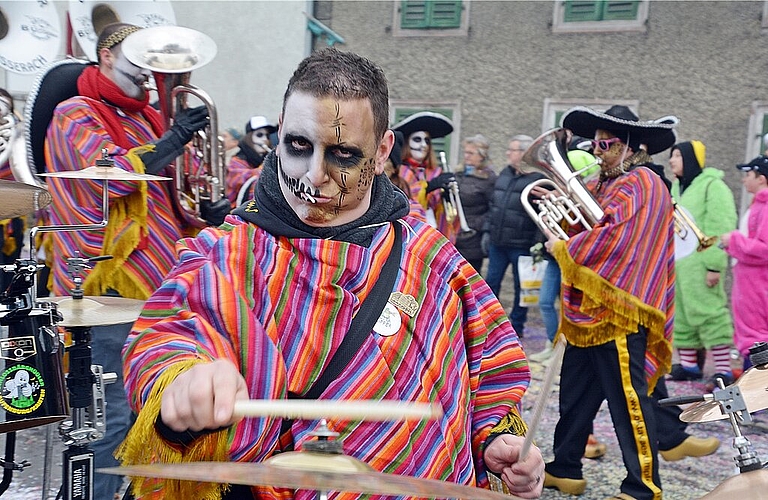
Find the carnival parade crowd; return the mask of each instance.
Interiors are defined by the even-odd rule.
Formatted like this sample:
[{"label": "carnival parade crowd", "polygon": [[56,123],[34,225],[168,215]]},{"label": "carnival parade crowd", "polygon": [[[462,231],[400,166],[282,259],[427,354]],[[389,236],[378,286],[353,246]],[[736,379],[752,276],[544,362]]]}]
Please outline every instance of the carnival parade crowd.
[{"label": "carnival parade crowd", "polygon": [[[659,471],[665,461],[693,460],[716,452],[720,439],[691,435],[679,406],[658,404],[669,396],[667,384],[704,378],[703,360],[715,363],[708,392],[729,385],[751,368],[749,348],[768,339],[768,156],[737,165],[752,203],[739,220],[733,195],[720,169],[707,164],[704,143],[676,136],[677,118],[642,120],[629,107],[617,105],[603,111],[577,105],[564,114],[561,128],[539,137],[511,132],[504,167],[493,165],[490,141],[480,133],[462,139],[460,161],[449,164],[434,143],[454,133],[454,123],[439,113],[420,111],[391,124],[386,76],[374,61],[328,47],[303,59],[289,81],[276,124],[261,114],[221,132],[225,176],[222,199],[203,199],[193,217],[179,200],[176,186],[151,176],[174,177],[179,156],[185,170],[201,168],[192,140],[211,123],[205,105],[179,111],[170,123],[153,105],[145,86],[152,74],[122,51],[123,43],[143,30],[121,22],[105,27],[97,41],[98,63],[61,62],[45,73],[62,98],[48,104],[49,124],[39,132],[51,204],[25,225],[83,226],[100,219],[105,188],[110,212],[103,230],[46,232],[37,243],[51,276],[42,286],[53,296],[79,294],[144,301],[137,321],[91,326],[93,362],[119,377],[105,388],[107,434],[92,444],[95,467],[204,461],[262,462],[315,442],[318,420],[244,416],[237,408],[243,400],[327,399],[430,403],[440,408],[440,418],[415,422],[353,420],[329,417],[326,423],[347,454],[386,474],[436,480],[538,499],[546,487],[574,496],[589,492],[582,462],[607,452],[593,421],[606,400],[626,472],[612,499],[661,499],[664,490]],[[313,490],[188,481],[177,478],[132,477],[124,498],[316,498]],[[531,380],[531,363],[551,363],[564,340],[552,460],[526,438],[529,428],[520,408]],[[552,212],[536,222],[530,211],[554,199],[551,180],[565,173],[544,168],[535,153],[546,146],[577,172],[578,191],[566,193],[594,209],[577,225],[559,224]],[[525,353],[522,344],[529,308],[520,271],[524,262],[545,267],[537,299],[548,340],[542,352]],[[2,262],[14,264],[24,243],[21,218],[3,221]],[[107,183],[65,173],[84,170],[102,161],[137,176]],[[92,499],[110,499],[123,492],[121,475],[96,473]],[[679,233],[714,236],[684,254]],[[93,261],[83,279],[72,271],[72,257],[107,257]],[[499,299],[502,287],[513,287],[514,299],[507,313]],[[10,95],[0,94],[3,116],[13,112]],[[726,274],[733,271],[733,284],[728,295]],[[742,365],[733,367],[734,348]],[[513,283],[503,283],[511,267]]]}]

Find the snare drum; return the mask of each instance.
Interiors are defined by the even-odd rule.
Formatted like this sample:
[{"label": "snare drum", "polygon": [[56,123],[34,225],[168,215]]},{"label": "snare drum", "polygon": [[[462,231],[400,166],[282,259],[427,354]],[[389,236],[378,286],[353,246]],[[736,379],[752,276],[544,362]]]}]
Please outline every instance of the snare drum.
[{"label": "snare drum", "polygon": [[58,422],[68,417],[69,412],[64,373],[62,367],[64,347],[53,320],[58,316],[55,304],[45,303],[23,312],[4,310],[0,314],[0,434]]}]

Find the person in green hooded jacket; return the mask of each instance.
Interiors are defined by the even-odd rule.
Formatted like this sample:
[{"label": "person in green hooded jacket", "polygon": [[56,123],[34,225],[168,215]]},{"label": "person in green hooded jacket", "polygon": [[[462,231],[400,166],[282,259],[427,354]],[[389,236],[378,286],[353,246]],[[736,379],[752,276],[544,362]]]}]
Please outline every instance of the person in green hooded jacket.
[{"label": "person in green hooded jacket", "polygon": [[[724,278],[728,263],[726,253],[714,245],[701,251],[693,251],[684,256],[676,250],[676,278],[674,334],[673,344],[679,357],[679,364],[673,365],[670,377],[674,380],[694,380],[702,378],[702,370],[697,361],[697,351],[703,348],[711,351],[715,365],[715,374],[710,381],[711,389],[717,385],[716,378],[722,378],[726,385],[733,383],[733,373],[731,368],[730,351],[733,344],[733,323],[724,287]],[[723,180],[723,172],[715,168],[705,166],[706,148],[702,142],[695,140],[676,144],[672,149],[669,164],[676,178],[671,189],[673,199],[690,214],[696,225],[707,235],[718,235],[735,230],[737,223],[737,213],[732,192]]]}]

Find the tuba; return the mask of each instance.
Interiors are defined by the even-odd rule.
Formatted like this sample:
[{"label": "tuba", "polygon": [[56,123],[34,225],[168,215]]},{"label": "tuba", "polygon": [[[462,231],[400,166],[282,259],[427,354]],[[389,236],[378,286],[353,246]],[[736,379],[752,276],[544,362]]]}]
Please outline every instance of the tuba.
[{"label": "tuba", "polygon": [[[559,128],[548,131],[536,139],[523,155],[520,170],[525,173],[539,172],[546,177],[528,184],[521,193],[521,201],[527,213],[541,229],[554,233],[561,239],[569,240],[567,233],[563,227],[563,222],[571,226],[582,224],[587,231],[602,218],[605,213],[587,188],[582,179],[581,174],[593,166],[591,165],[577,171],[572,165],[567,156],[569,136],[565,129]],[[552,191],[543,197],[535,208],[529,200],[532,189],[539,186]]]},{"label": "tuba", "polygon": [[160,26],[140,30],[127,37],[122,44],[123,53],[129,61],[138,66],[152,71],[156,87],[159,98],[160,111],[168,128],[172,124],[175,114],[187,107],[186,97],[191,94],[206,106],[210,122],[204,131],[199,131],[193,139],[195,159],[190,160],[185,154],[176,159],[175,183],[179,203],[186,214],[201,224],[205,222],[201,217],[201,201],[217,202],[224,197],[226,169],[223,142],[219,136],[217,112],[213,101],[205,91],[189,83],[191,71],[207,64],[216,56],[216,43],[203,33],[187,28],[176,26]]}]

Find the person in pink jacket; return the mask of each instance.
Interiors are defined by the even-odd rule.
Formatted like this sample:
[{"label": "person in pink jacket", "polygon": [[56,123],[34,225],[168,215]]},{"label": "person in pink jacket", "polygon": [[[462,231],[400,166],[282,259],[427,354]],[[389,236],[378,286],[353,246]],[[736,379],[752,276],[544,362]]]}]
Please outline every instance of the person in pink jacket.
[{"label": "person in pink jacket", "polygon": [[737,261],[733,268],[732,308],[734,323],[734,342],[744,359],[744,369],[751,367],[748,350],[755,342],[768,341],[768,317],[765,313],[768,303],[768,157],[760,155],[747,164],[736,166],[745,173],[742,181],[747,192],[754,196],[751,206],[744,215],[747,221],[747,235],[737,230],[722,235],[719,245]]}]

